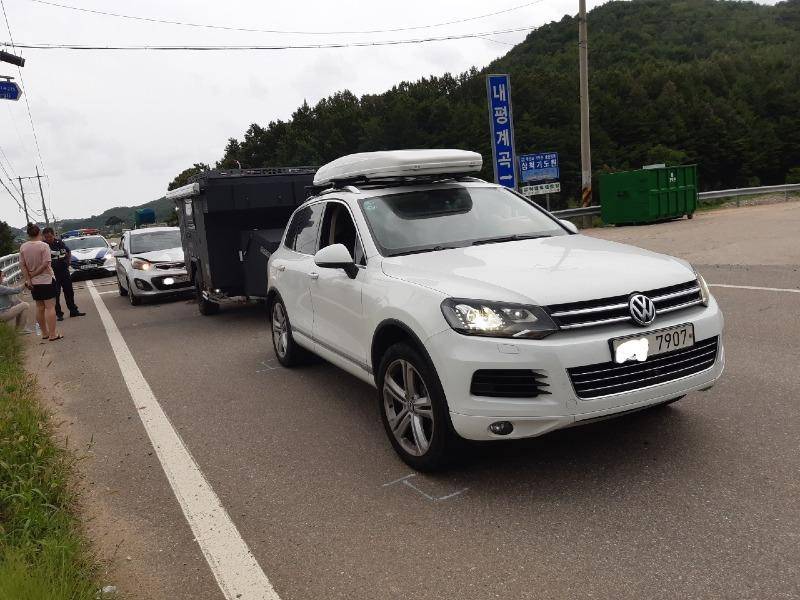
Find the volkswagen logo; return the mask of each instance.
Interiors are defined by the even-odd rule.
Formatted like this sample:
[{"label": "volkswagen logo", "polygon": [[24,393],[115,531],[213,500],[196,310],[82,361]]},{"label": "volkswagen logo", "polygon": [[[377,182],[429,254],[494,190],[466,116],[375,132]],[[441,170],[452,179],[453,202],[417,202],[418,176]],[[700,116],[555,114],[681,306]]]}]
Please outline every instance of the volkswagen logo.
[{"label": "volkswagen logo", "polygon": [[648,297],[642,294],[633,294],[629,300],[629,311],[634,322],[641,326],[648,326],[655,320],[657,312],[654,302]]}]

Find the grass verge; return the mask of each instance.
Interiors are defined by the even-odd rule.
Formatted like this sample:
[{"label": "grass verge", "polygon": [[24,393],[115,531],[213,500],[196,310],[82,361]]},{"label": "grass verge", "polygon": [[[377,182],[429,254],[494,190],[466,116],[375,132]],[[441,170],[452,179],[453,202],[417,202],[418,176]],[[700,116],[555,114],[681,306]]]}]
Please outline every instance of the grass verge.
[{"label": "grass verge", "polygon": [[74,459],[54,443],[53,433],[48,414],[39,404],[35,379],[24,370],[21,344],[14,331],[0,322],[0,600],[94,600],[97,595],[98,569],[73,511],[74,497],[71,475]]}]

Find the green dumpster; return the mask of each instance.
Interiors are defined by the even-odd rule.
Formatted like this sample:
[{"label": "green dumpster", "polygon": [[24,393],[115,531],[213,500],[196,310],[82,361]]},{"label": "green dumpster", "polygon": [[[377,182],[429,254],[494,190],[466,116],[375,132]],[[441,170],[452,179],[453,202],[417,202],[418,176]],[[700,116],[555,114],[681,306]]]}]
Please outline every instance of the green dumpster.
[{"label": "green dumpster", "polygon": [[600,197],[602,220],[608,224],[628,224],[649,222],[680,217],[686,215],[691,219],[697,205],[697,165],[690,165],[667,167],[661,165],[633,171],[605,174],[600,177]]}]

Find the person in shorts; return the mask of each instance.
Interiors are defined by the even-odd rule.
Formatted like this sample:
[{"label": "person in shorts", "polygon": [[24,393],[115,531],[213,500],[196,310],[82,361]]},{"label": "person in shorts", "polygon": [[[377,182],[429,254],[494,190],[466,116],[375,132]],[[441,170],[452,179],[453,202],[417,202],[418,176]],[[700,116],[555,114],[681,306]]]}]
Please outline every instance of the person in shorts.
[{"label": "person in shorts", "polygon": [[20,266],[25,279],[25,284],[31,291],[32,298],[36,303],[36,319],[40,326],[43,340],[56,341],[64,337],[58,333],[55,306],[55,289],[54,275],[51,265],[50,247],[42,239],[42,234],[39,226],[30,222],[27,227],[28,241],[22,244],[20,251]]},{"label": "person in shorts", "polygon": [[51,266],[53,270],[56,288],[56,300],[55,309],[58,321],[63,321],[63,312],[60,302],[60,297],[62,289],[67,308],[71,317],[78,317],[86,315],[78,309],[74,299],[74,292],[69,270],[69,264],[71,257],[70,250],[62,240],[57,238],[52,227],[44,227],[43,236],[51,251]]}]

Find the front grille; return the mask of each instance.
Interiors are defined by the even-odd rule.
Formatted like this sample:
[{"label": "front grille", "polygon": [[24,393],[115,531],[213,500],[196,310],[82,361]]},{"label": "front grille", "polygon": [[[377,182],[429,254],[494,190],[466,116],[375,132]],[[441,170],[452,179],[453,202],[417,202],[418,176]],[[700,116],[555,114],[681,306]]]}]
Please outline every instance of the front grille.
[{"label": "front grille", "polygon": [[[595,326],[627,321],[632,321],[628,305],[630,294],[601,299],[552,305],[547,308],[552,318],[561,329],[572,329]],[[657,314],[667,313],[691,307],[701,303],[702,299],[699,286],[696,279],[682,284],[641,292],[653,300],[657,310]]]},{"label": "front grille", "polygon": [[470,393],[476,396],[514,398],[530,398],[550,393],[544,389],[548,387],[545,373],[528,369],[485,369],[474,372],[472,379]]},{"label": "front grille", "polygon": [[697,343],[690,347],[651,357],[642,362],[628,362],[621,364],[614,362],[601,363],[566,369],[578,398],[589,399],[636,390],[668,382],[704,371],[712,366],[716,360],[718,349],[718,336]]},{"label": "front grille", "polygon": [[167,262],[155,263],[155,269],[166,270],[181,269],[185,267],[185,263],[182,261],[178,262]]}]

